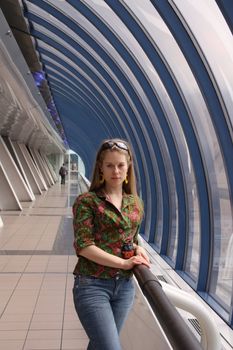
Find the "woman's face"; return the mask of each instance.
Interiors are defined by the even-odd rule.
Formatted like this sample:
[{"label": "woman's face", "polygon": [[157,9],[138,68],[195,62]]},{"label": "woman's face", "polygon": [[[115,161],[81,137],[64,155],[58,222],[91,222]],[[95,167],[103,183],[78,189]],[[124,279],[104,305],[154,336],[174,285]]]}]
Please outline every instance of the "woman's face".
[{"label": "woman's face", "polygon": [[105,182],[108,186],[115,187],[121,186],[126,177],[128,169],[127,156],[123,153],[113,150],[115,151],[106,151],[105,155],[104,156],[101,168],[102,174],[105,180]]}]

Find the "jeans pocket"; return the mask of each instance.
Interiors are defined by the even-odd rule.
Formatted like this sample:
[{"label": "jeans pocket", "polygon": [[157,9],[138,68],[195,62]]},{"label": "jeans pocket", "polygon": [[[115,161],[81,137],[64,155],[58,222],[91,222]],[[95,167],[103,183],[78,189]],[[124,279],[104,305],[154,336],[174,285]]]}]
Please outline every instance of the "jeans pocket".
[{"label": "jeans pocket", "polygon": [[79,281],[78,276],[75,276],[74,280],[73,291],[73,292],[78,289],[79,285]]}]

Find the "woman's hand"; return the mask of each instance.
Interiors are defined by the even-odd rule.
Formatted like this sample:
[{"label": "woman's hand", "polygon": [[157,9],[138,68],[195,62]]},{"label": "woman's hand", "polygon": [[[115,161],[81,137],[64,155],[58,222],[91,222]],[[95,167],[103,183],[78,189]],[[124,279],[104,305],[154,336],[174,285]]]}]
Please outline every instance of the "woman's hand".
[{"label": "woman's hand", "polygon": [[128,259],[123,260],[123,266],[121,268],[124,270],[128,270],[132,269],[135,265],[139,265],[143,264],[147,266],[149,268],[150,266],[149,261],[146,259],[141,255],[136,255]]},{"label": "woman's hand", "polygon": [[150,267],[149,259],[144,248],[137,246],[135,247],[135,251],[136,255],[128,259],[124,259],[106,252],[93,244],[82,249],[79,253],[80,256],[83,256],[88,259],[97,263],[98,264],[115,268],[119,268],[125,270],[130,270],[136,265],[144,264],[145,266]]},{"label": "woman's hand", "polygon": [[135,250],[135,254],[136,256],[140,256],[144,258],[149,264],[150,262],[150,261],[145,249],[144,248],[140,246],[136,246]]}]

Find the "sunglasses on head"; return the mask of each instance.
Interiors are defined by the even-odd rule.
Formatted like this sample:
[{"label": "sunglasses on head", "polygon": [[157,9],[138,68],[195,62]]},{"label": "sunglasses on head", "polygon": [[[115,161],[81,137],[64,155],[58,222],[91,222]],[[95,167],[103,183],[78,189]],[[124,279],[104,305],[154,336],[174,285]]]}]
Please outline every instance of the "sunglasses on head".
[{"label": "sunglasses on head", "polygon": [[120,149],[127,151],[129,154],[129,150],[128,147],[124,142],[118,141],[108,141],[104,142],[102,146],[102,150],[110,149],[114,147],[115,146]]}]

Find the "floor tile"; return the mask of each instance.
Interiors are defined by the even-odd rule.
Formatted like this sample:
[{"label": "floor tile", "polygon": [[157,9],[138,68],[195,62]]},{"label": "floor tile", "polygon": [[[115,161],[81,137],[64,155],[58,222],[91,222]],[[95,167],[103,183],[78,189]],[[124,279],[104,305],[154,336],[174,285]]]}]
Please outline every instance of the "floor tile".
[{"label": "floor tile", "polygon": [[89,339],[63,339],[62,344],[62,350],[64,349],[71,350],[86,350],[89,341],[87,340]]},{"label": "floor tile", "polygon": [[56,339],[27,339],[23,349],[26,350],[55,350],[60,348],[61,344],[61,340],[58,338]]},{"label": "floor tile", "polygon": [[7,340],[24,340],[26,338],[27,332],[26,330],[22,331],[18,330],[14,331],[15,330],[10,331],[4,330],[6,331],[2,331],[1,329],[0,334],[0,341]]},{"label": "floor tile", "polygon": [[60,330],[31,330],[28,332],[27,339],[28,340],[38,340],[42,339],[46,340],[53,339],[53,340],[57,339],[61,339],[62,331]]},{"label": "floor tile", "polygon": [[5,350],[23,350],[24,340],[0,340],[0,349]]}]

